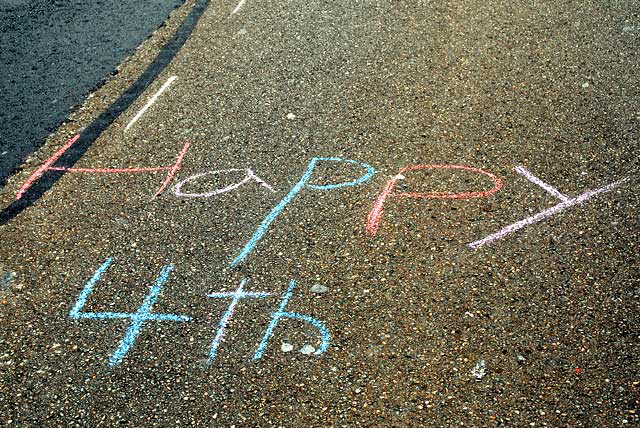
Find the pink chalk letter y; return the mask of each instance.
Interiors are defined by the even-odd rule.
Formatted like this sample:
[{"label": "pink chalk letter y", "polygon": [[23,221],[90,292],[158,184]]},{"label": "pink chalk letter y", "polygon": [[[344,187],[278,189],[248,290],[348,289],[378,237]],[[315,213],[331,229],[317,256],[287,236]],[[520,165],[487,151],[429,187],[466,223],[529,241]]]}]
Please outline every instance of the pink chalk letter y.
[{"label": "pink chalk letter y", "polygon": [[486,237],[467,244],[471,248],[475,250],[485,245],[501,239],[514,232],[526,226],[536,223],[561,212],[573,206],[580,204],[593,197],[602,193],[608,192],[613,190],[628,180],[628,177],[594,190],[587,191],[576,197],[570,198],[566,196],[553,187],[536,177],[523,167],[519,166],[514,169],[533,183],[539,186],[561,201],[561,202],[534,215],[506,226],[500,230]]}]

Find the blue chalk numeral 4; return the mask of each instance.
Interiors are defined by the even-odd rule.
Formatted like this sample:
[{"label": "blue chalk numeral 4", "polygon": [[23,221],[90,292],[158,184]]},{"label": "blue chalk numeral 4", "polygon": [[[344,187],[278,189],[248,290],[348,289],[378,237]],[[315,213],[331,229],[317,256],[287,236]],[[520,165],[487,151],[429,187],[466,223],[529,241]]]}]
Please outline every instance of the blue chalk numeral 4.
[{"label": "blue chalk numeral 4", "polygon": [[73,319],[91,319],[95,320],[112,319],[130,319],[131,323],[118,347],[110,357],[108,363],[111,367],[119,364],[124,357],[134,344],[139,333],[145,322],[150,321],[164,321],[183,322],[192,321],[191,317],[184,315],[151,313],[152,308],[158,298],[164,284],[168,279],[170,273],[173,269],[173,266],[167,265],[162,268],[154,284],[145,298],[143,302],[136,312],[132,313],[116,312],[81,312],[95,285],[101,278],[113,262],[113,258],[110,257],[95,271],[93,276],[86,284],[84,288],[70,312],[69,317]]}]

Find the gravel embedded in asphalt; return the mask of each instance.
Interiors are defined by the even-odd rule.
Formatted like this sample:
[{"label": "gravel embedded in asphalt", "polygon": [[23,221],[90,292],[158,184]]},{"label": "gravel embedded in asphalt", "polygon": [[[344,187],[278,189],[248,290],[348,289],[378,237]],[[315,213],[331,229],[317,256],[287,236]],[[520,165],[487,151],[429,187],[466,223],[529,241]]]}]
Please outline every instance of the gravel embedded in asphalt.
[{"label": "gravel embedded in asphalt", "polygon": [[[170,188],[152,200],[168,171],[113,174],[68,173],[36,203],[3,227],[2,270],[16,272],[12,285],[0,291],[0,367],[3,421],[14,425],[253,426],[632,426],[638,424],[639,356],[637,177],[639,33],[627,30],[640,22],[631,2],[536,3],[490,2],[247,2],[235,14],[238,2],[212,3],[182,50],[158,79],[89,149],[75,168],[141,168],[173,165],[185,142],[192,143]],[[549,187],[570,199],[625,178],[629,181],[474,250],[468,244],[563,202]],[[433,192],[481,192],[495,185],[485,174],[450,167],[398,172],[411,165],[465,165],[495,174],[504,185],[490,196],[464,199],[434,198]],[[391,178],[398,179],[386,200],[375,237],[364,229],[370,212]],[[78,123],[78,129],[63,128],[36,156],[42,163],[87,123]],[[375,168],[372,178],[355,186],[325,187],[358,179],[367,171],[361,165],[321,159],[306,178],[313,157],[355,160]],[[125,126],[172,75],[178,78],[127,132]],[[182,193],[206,193],[230,187],[234,190],[206,197],[177,197],[174,186],[200,173],[214,172],[184,183]],[[264,232],[238,267],[228,267],[263,224]],[[40,163],[32,162],[5,187],[15,192]],[[113,260],[89,294],[82,294],[95,272],[111,256]],[[515,169],[520,165],[548,186],[547,191]],[[328,349],[320,355],[324,329],[331,335]],[[107,91],[129,86],[115,76]],[[101,113],[80,108],[78,118]],[[153,286],[163,287],[153,303]],[[173,266],[164,283],[161,270]],[[114,96],[98,90],[93,97]],[[13,197],[5,190],[3,206]]]}]

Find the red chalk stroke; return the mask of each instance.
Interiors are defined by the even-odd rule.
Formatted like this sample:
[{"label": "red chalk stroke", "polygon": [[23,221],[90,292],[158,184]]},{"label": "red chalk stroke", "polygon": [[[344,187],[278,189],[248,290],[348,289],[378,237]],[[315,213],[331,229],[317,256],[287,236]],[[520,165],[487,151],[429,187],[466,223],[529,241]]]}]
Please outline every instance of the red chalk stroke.
[{"label": "red chalk stroke", "polygon": [[32,174],[19,189],[16,194],[16,200],[21,199],[25,192],[47,171],[62,171],[66,173],[82,173],[103,174],[126,173],[138,173],[149,172],[168,171],[167,176],[152,198],[153,200],[162,193],[174,177],[180,168],[184,157],[190,147],[190,143],[185,143],[174,164],[169,166],[159,167],[119,168],[76,168],[56,167],[50,166],[73,145],[80,136],[80,133],[72,138]]},{"label": "red chalk stroke", "polygon": [[154,199],[161,194],[172,180],[177,172],[178,172],[181,166],[183,160],[191,144],[186,142],[178,156],[176,161],[169,171],[166,178],[161,185],[154,195],[152,199]]},{"label": "red chalk stroke", "polygon": [[55,167],[51,167],[46,170],[58,171],[86,173],[129,173],[148,172],[152,172],[168,170],[173,167],[169,166],[167,167],[160,167],[138,168],[75,168]]},{"label": "red chalk stroke", "polygon": [[80,136],[80,134],[78,134],[73,137],[62,147],[58,150],[26,180],[22,187],[17,191],[16,196],[16,200],[19,200],[23,195],[44,172],[46,172],[50,167],[67,149],[73,145]]},{"label": "red chalk stroke", "polygon": [[487,176],[493,181],[494,185],[492,189],[484,191],[466,192],[432,192],[428,193],[406,192],[394,194],[395,197],[419,198],[448,199],[464,199],[484,197],[488,196],[498,191],[502,187],[503,183],[498,177],[491,173],[478,168],[463,165],[434,164],[430,165],[414,165],[403,168],[388,182],[376,201],[367,218],[366,227],[367,232],[372,236],[376,234],[379,228],[384,206],[386,200],[391,194],[398,180],[403,178],[404,173],[413,171],[429,169],[456,169],[474,172]]}]

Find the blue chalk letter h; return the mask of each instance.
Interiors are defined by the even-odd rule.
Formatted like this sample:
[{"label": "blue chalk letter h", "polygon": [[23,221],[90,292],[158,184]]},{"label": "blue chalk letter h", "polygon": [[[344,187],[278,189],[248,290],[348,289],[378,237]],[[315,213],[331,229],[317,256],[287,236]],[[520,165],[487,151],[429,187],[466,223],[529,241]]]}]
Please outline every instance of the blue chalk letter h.
[{"label": "blue chalk letter h", "polygon": [[325,352],[329,346],[331,338],[329,331],[323,323],[307,315],[291,312],[285,312],[284,310],[292,295],[295,284],[295,280],[291,279],[288,289],[282,300],[278,310],[272,314],[272,319],[260,343],[256,352],[253,357],[253,360],[257,360],[261,358],[267,346],[268,341],[281,318],[287,318],[303,320],[313,326],[319,331],[322,342],[320,348],[313,353],[319,356]]}]

